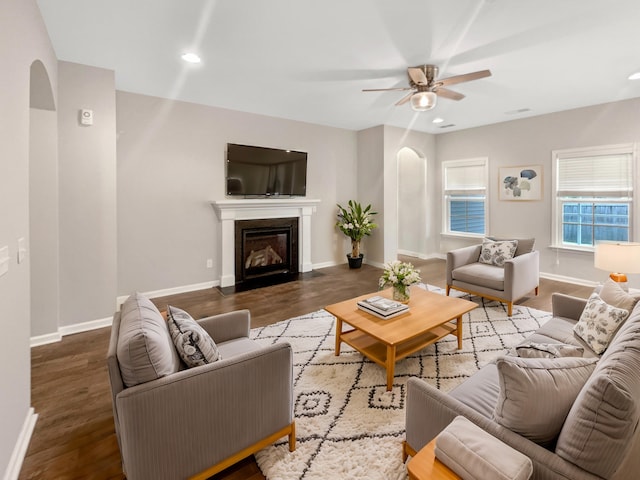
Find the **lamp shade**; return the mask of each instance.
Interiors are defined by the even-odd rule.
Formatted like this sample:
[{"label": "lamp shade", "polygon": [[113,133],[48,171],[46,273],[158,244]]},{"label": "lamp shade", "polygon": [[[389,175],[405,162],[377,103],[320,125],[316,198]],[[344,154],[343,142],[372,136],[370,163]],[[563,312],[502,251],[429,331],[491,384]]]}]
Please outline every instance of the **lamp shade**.
[{"label": "lamp shade", "polygon": [[427,111],[435,107],[437,100],[437,96],[434,92],[426,91],[420,91],[411,96],[411,105],[414,111]]},{"label": "lamp shade", "polygon": [[640,273],[640,243],[622,242],[603,242],[596,245],[594,260],[594,266],[599,269],[605,270],[610,272],[627,273]]}]

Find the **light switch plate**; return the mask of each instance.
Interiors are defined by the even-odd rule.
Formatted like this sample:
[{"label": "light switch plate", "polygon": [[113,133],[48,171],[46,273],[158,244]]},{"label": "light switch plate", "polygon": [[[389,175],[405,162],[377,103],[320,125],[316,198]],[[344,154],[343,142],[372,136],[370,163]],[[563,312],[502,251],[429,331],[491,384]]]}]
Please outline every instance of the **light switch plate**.
[{"label": "light switch plate", "polygon": [[20,237],[18,240],[18,253],[17,260],[18,264],[22,263],[24,260],[26,256],[27,250],[26,241],[24,237]]},{"label": "light switch plate", "polygon": [[3,246],[5,247],[0,247],[0,276],[1,276],[7,273],[9,268],[9,250],[8,246]]}]

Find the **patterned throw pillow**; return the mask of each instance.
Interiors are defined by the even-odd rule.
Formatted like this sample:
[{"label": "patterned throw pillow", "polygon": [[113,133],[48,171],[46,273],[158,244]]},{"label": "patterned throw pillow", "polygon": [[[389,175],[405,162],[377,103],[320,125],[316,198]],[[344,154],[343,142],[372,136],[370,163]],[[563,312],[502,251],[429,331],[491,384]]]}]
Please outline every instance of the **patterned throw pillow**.
[{"label": "patterned throw pillow", "polygon": [[517,240],[518,242],[517,248],[514,257],[516,257],[528,253],[532,252],[534,250],[535,242],[535,238],[527,238],[525,239],[521,238],[517,239],[511,238],[490,237],[492,236],[486,238],[493,241],[498,241]]},{"label": "patterned throw pillow", "polygon": [[629,315],[629,311],[611,306],[604,302],[597,293],[592,293],[587,302],[578,322],[574,327],[574,332],[598,355],[604,352],[608,346],[616,331]]},{"label": "patterned throw pillow", "polygon": [[518,245],[518,240],[502,241],[494,241],[484,238],[479,259],[479,262],[491,265],[502,267],[504,266],[504,262],[513,258]]},{"label": "patterned throw pillow", "polygon": [[186,312],[176,307],[168,306],[167,311],[167,318],[169,330],[177,351],[180,357],[189,368],[204,365],[215,362],[221,358],[216,344],[207,332]]}]

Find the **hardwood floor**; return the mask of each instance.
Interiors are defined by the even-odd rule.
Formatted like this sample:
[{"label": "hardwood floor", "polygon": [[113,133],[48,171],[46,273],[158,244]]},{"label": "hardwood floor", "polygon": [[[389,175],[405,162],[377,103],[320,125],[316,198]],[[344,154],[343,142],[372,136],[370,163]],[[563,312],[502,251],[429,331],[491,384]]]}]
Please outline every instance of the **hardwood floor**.
[{"label": "hardwood floor", "polygon": [[[60,342],[33,348],[31,352],[32,372],[32,405],[39,416],[19,478],[24,479],[123,479],[118,448],[114,430],[109,386],[105,358],[111,328],[102,329],[66,336]],[[252,327],[262,326],[320,309],[326,305],[376,290],[381,270],[365,264],[360,270],[349,270],[346,265],[331,267],[302,275],[302,280],[258,289],[225,295],[215,288],[154,299],[154,303],[163,309],[170,304],[186,310],[196,318],[243,308],[251,309]],[[541,279],[539,297],[526,297],[518,303],[542,310],[551,311],[551,293],[556,291],[587,298],[592,288]],[[251,456],[214,477],[219,480],[265,479]],[[405,257],[420,269],[423,282],[445,287],[444,260],[421,260]]]}]

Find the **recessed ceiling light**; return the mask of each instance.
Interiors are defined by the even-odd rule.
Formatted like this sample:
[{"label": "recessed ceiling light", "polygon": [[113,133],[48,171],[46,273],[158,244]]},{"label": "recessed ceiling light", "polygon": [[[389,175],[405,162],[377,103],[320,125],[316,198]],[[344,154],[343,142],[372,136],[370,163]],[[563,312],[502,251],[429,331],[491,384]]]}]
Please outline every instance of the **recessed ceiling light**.
[{"label": "recessed ceiling light", "polygon": [[632,74],[627,78],[630,80],[636,80],[640,79],[640,72],[636,72]]},{"label": "recessed ceiling light", "polygon": [[432,120],[432,123],[436,124],[444,122],[444,119],[439,117],[437,117]]},{"label": "recessed ceiling light", "polygon": [[180,57],[185,61],[191,63],[200,63],[201,59],[197,54],[189,52],[190,53],[185,53]]}]

